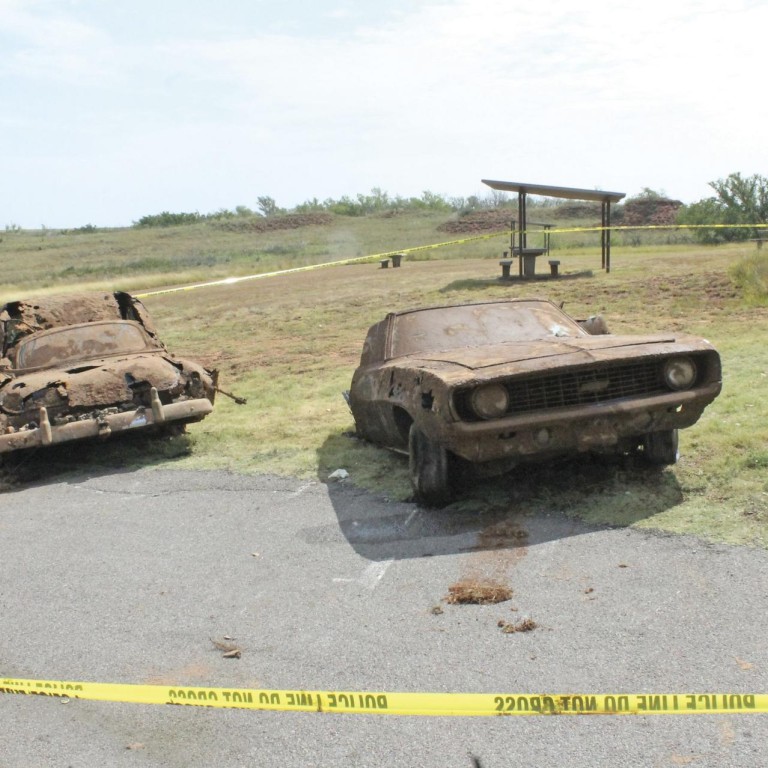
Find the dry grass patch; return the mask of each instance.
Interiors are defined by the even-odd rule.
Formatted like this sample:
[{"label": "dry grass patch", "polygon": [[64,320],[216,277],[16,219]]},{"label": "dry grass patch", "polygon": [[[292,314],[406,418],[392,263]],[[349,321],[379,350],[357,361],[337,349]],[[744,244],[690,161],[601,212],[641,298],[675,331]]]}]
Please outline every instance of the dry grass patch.
[{"label": "dry grass patch", "polygon": [[468,579],[456,583],[450,586],[445,601],[450,604],[477,604],[482,605],[499,603],[509,600],[513,595],[513,590],[509,587],[492,579]]}]

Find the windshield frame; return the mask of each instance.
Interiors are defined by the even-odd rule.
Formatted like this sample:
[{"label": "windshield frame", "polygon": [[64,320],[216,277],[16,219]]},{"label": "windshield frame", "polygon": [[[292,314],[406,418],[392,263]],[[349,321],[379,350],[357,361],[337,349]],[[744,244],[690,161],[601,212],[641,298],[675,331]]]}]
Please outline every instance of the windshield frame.
[{"label": "windshield frame", "polygon": [[[28,372],[49,369],[65,369],[87,361],[152,352],[163,352],[162,348],[153,342],[142,326],[136,322],[128,320],[115,319],[57,327],[25,336],[15,344],[13,349],[9,350],[14,372]],[[100,326],[113,326],[132,327],[140,336],[144,346],[140,348],[133,348],[129,350],[101,350],[91,354],[85,353],[59,359],[40,365],[25,366],[19,363],[23,360],[26,347],[52,336],[59,335],[85,328],[94,328]]]}]

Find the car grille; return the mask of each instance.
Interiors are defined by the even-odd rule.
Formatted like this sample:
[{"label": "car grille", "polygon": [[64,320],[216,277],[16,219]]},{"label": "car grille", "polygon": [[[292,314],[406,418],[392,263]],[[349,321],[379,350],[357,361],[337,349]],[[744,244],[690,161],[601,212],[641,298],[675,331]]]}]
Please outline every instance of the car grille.
[{"label": "car grille", "polygon": [[668,392],[661,378],[658,361],[641,361],[632,363],[621,363],[593,368],[571,370],[536,378],[512,380],[505,382],[510,394],[510,405],[507,413],[514,414],[564,407],[601,403],[631,397],[648,396]]}]

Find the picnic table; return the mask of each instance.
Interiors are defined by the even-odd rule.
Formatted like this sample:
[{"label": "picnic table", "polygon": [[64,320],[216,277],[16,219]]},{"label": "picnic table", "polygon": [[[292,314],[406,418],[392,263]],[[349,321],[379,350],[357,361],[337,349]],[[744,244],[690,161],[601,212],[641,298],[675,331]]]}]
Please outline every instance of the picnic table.
[{"label": "picnic table", "polygon": [[521,259],[521,265],[520,270],[522,275],[526,277],[534,276],[536,272],[536,259],[540,256],[547,252],[547,248],[529,248],[513,248],[513,255]]}]

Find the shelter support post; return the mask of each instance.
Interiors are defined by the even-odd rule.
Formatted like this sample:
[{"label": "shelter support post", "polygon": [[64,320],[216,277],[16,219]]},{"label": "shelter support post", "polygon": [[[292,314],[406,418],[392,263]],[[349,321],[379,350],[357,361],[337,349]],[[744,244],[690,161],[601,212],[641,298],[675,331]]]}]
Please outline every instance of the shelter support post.
[{"label": "shelter support post", "polygon": [[[610,258],[611,225],[610,208],[611,202],[618,202],[625,197],[625,193],[591,189],[556,186],[496,180],[482,179],[483,183],[496,190],[518,193],[519,239],[519,246],[515,248],[515,221],[512,225],[511,249],[513,254],[522,256],[529,252],[527,245],[527,225],[526,194],[530,194],[569,199],[593,201],[601,203],[601,267],[610,273]],[[544,249],[530,249],[550,254],[550,244],[548,227],[544,224]],[[520,274],[523,274],[523,259],[520,258]]]},{"label": "shelter support post", "polygon": [[518,219],[520,223],[519,248],[520,248],[519,269],[519,276],[522,277],[524,273],[524,263],[523,255],[527,246],[527,216],[526,209],[527,195],[525,191],[521,190],[518,193]]},{"label": "shelter support post", "polygon": [[601,222],[601,238],[602,260],[602,266],[606,272],[610,272],[611,228],[610,201],[603,201],[601,207],[602,211]]}]

